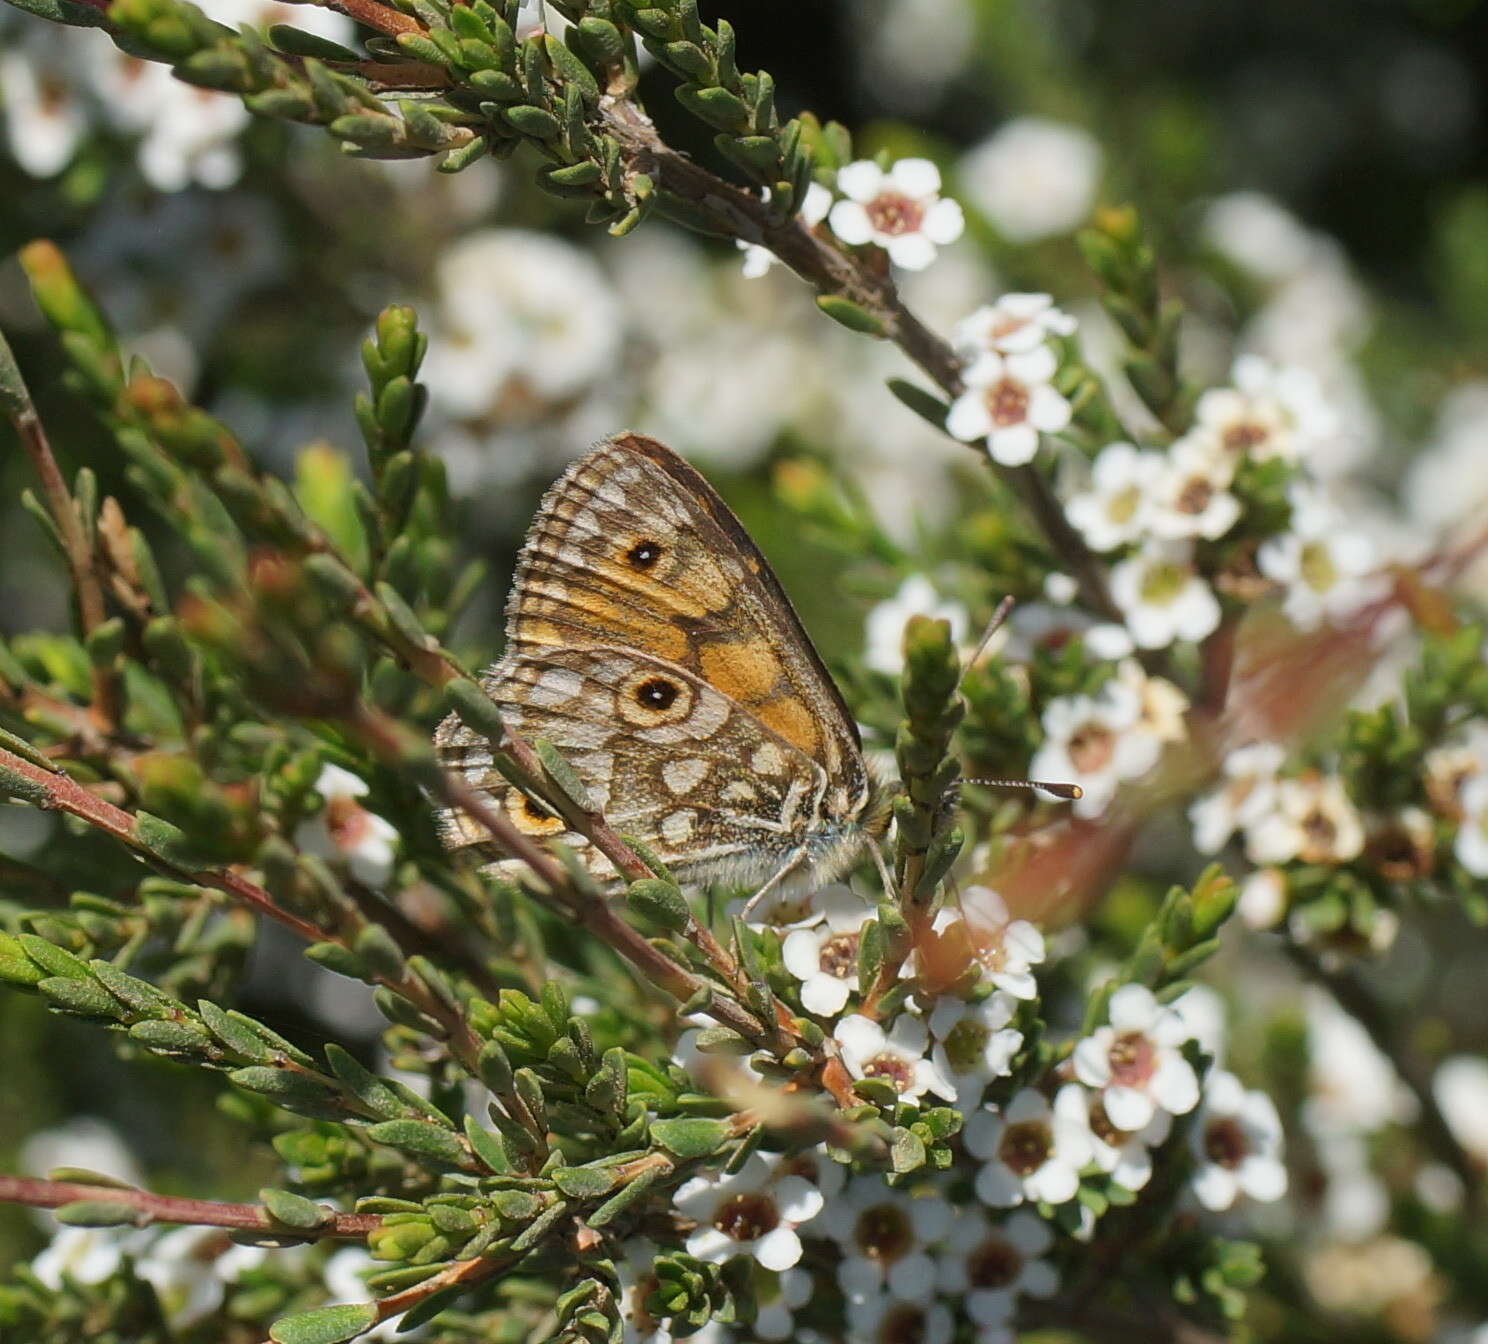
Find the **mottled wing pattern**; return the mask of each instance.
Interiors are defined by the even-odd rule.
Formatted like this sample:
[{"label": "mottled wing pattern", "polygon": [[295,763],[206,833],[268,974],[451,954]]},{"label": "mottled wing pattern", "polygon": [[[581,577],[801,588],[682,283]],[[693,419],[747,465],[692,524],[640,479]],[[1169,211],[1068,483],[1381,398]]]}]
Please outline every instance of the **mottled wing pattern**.
[{"label": "mottled wing pattern", "polygon": [[[728,875],[743,883],[774,872],[796,848],[827,783],[823,769],[716,691],[674,664],[628,650],[554,649],[506,661],[488,688],[513,730],[529,740],[543,736],[560,749],[617,831],[644,839],[681,879]],[[609,861],[509,783],[494,769],[488,740],[454,720],[442,731],[441,750],[447,765],[459,771],[525,834],[560,839],[577,850],[598,879],[615,876]],[[445,813],[446,842],[456,847],[483,846],[490,839],[484,828],[461,812]]]},{"label": "mottled wing pattern", "polygon": [[[663,445],[639,435],[616,435],[570,467],[544,498],[519,558],[508,610],[507,651],[481,683],[521,736],[547,738],[563,750],[616,829],[642,839],[683,876],[731,875],[740,882],[775,873],[811,842],[833,843],[860,818],[873,791],[852,719],[768,564],[728,508],[700,475]],[[494,771],[489,742],[451,717],[435,739],[444,763],[484,790],[529,834],[559,836],[582,851],[585,843]],[[448,845],[486,846],[485,830],[460,813],[446,812],[440,819]],[[597,877],[614,875],[604,856],[585,854]]]},{"label": "mottled wing pattern", "polygon": [[773,572],[730,510],[700,474],[666,447],[641,435],[618,435],[572,466],[547,494],[520,556],[508,612],[508,653],[555,647],[624,647],[638,649],[686,668],[820,764],[849,797],[866,796],[868,785],[855,724]]}]

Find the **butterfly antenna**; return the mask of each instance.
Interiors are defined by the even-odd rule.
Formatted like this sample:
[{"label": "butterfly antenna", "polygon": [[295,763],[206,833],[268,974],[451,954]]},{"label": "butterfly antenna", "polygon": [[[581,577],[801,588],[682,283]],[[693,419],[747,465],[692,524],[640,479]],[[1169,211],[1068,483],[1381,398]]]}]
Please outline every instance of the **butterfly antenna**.
[{"label": "butterfly antenna", "polygon": [[1020,779],[967,778],[959,781],[960,784],[973,784],[991,788],[1012,789],[1027,789],[1047,792],[1065,801],[1075,801],[1083,797],[1083,790],[1079,785],[1036,780]]},{"label": "butterfly antenna", "polygon": [[980,639],[972,656],[968,661],[967,666],[974,666],[979,662],[993,638],[1006,622],[1016,600],[1010,593],[999,602]]}]

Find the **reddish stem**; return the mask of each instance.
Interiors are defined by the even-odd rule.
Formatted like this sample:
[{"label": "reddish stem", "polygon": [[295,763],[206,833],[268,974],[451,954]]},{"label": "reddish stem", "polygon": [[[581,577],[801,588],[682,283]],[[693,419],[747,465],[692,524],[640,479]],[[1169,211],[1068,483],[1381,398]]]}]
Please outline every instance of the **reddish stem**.
[{"label": "reddish stem", "polygon": [[314,1229],[288,1228],[274,1219],[263,1205],[224,1203],[160,1195],[136,1189],[0,1175],[0,1201],[50,1209],[82,1201],[111,1203],[135,1209],[153,1222],[208,1226],[319,1237],[361,1239],[382,1224],[380,1214],[333,1213],[325,1225]]}]

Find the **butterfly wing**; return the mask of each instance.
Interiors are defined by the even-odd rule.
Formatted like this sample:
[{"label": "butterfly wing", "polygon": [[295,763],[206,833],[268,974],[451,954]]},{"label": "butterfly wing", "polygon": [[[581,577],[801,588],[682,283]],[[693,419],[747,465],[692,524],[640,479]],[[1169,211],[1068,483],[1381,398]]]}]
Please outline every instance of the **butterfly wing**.
[{"label": "butterfly wing", "polygon": [[[681,875],[731,875],[741,882],[776,871],[814,841],[838,872],[857,844],[846,839],[874,795],[853,720],[769,566],[732,513],[701,476],[663,445],[637,434],[612,437],[570,467],[545,496],[520,555],[508,609],[508,648],[481,683],[524,737],[546,737],[565,752],[616,828],[646,841]],[[584,852],[586,844],[494,772],[489,742],[451,717],[436,741],[446,764],[483,789],[529,834],[558,836]],[[490,838],[470,819],[447,813],[442,821],[447,844],[485,846]],[[662,715],[686,715],[652,722],[635,696],[649,678],[674,688]],[[603,855],[584,853],[597,877],[614,875]]]},{"label": "butterfly wing", "polygon": [[752,714],[765,727],[819,763],[853,797],[866,797],[868,779],[862,764],[856,726],[774,573],[734,515],[700,474],[664,445],[639,435],[622,433],[571,466],[545,497],[519,559],[508,611],[508,650],[520,654],[552,647],[620,647],[638,649],[681,666]]},{"label": "butterfly wing", "polygon": [[[806,818],[815,814],[828,781],[822,768],[717,691],[675,664],[628,649],[566,649],[518,655],[506,663],[491,692],[512,730],[530,740],[541,737],[558,746],[615,830],[642,838],[681,879],[726,876],[745,884],[777,870],[799,846]],[[442,725],[437,743],[446,765],[483,793],[525,834],[559,839],[577,850],[596,877],[604,881],[616,875],[608,860],[502,777],[493,764],[489,740],[453,718]],[[489,846],[487,829],[460,811],[446,810],[439,819],[445,842],[453,848]]]}]

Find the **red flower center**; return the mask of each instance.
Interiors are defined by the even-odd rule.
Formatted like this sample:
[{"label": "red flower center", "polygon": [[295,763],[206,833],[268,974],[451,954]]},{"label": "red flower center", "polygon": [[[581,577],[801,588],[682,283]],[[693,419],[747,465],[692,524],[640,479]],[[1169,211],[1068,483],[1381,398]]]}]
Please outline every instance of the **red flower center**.
[{"label": "red flower center", "polygon": [[925,213],[922,204],[894,191],[884,191],[864,208],[875,231],[890,236],[898,236],[917,231],[922,225]]},{"label": "red flower center", "polygon": [[1009,1125],[1004,1132],[998,1150],[998,1157],[1019,1176],[1027,1176],[1041,1168],[1049,1158],[1053,1149],[1052,1133],[1047,1122],[1040,1120]]},{"label": "red flower center", "polygon": [[1114,1084],[1137,1088],[1148,1082],[1154,1073],[1156,1062],[1156,1053],[1151,1041],[1141,1032],[1128,1032],[1117,1037],[1111,1045],[1108,1056]]},{"label": "red flower center", "polygon": [[994,424],[1001,428],[1020,424],[1026,421],[1030,397],[1026,386],[1010,378],[1005,377],[987,388],[984,394],[986,407]]},{"label": "red flower center", "polygon": [[1237,1168],[1249,1153],[1250,1146],[1242,1127],[1234,1117],[1222,1117],[1211,1120],[1205,1128],[1203,1136],[1203,1152],[1210,1162],[1227,1169]]},{"label": "red flower center", "polygon": [[882,1204],[869,1207],[859,1214],[854,1227],[854,1242],[859,1252],[867,1258],[884,1262],[896,1261],[910,1250],[914,1241],[912,1228],[906,1213],[894,1204]]},{"label": "red flower center", "polygon": [[780,1219],[774,1200],[762,1193],[748,1193],[734,1196],[719,1206],[713,1218],[713,1227],[736,1241],[745,1242],[757,1240],[778,1226]]},{"label": "red flower center", "polygon": [[994,1235],[975,1248],[967,1258],[966,1265],[969,1282],[974,1288],[991,1289],[1003,1288],[1016,1281],[1023,1268],[1023,1256],[1006,1238]]}]

